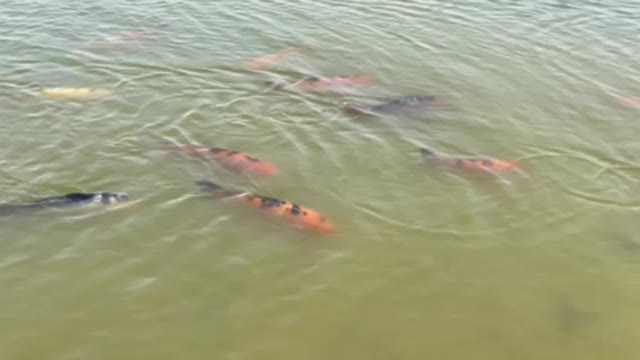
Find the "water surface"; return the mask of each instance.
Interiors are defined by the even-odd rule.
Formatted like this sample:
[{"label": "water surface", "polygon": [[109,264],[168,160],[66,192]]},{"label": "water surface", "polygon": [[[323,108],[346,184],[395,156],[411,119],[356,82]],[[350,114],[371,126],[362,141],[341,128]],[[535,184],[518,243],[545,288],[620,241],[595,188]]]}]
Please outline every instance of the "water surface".
[{"label": "water surface", "polygon": [[[633,1],[322,1],[31,1],[4,1],[0,13],[0,109],[2,116],[0,186],[3,202],[19,202],[76,191],[122,191],[139,201],[121,209],[84,211],[0,221],[0,359],[263,359],[636,359],[639,351],[640,250],[637,223],[640,153],[638,113],[616,104],[624,96],[640,96],[637,37],[640,5]],[[291,200],[319,211],[337,223],[338,232],[328,238],[296,231],[242,209],[198,195],[193,180],[208,179],[228,187]],[[202,163],[164,157],[156,151],[167,141],[212,145],[240,150],[275,163],[285,176],[275,179],[248,179]],[[423,118],[353,120],[338,108],[344,101],[374,103],[405,95],[438,95],[448,98],[452,109]],[[527,176],[479,179],[434,169],[417,162],[418,145],[452,156],[484,156],[522,161]],[[343,95],[306,94],[266,91],[265,80],[368,73],[379,85]],[[32,94],[49,87],[98,87],[113,90],[113,96],[98,101],[70,102],[37,98]],[[304,46],[313,50],[279,69],[257,73],[242,68],[245,61],[292,46]],[[100,49],[85,47],[86,43],[132,31],[153,31],[153,39]]]}]

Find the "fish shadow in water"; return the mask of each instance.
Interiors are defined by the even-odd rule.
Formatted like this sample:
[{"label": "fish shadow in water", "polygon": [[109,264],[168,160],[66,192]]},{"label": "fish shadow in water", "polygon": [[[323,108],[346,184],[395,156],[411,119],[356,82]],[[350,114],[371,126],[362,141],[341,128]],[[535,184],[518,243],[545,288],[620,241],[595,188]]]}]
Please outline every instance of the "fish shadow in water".
[{"label": "fish shadow in water", "polygon": [[395,123],[426,122],[433,122],[441,120],[446,120],[446,115],[457,111],[454,107],[438,97],[424,96],[414,96],[412,97],[404,97],[375,105],[366,105],[347,102],[343,102],[340,107],[343,113],[349,116],[355,121],[368,121],[375,119],[385,122]]},{"label": "fish shadow in water", "polygon": [[617,248],[628,253],[640,254],[640,242],[636,240],[629,236],[623,235],[618,235],[613,237],[613,242]]},{"label": "fish shadow in water", "polygon": [[600,314],[594,311],[585,310],[574,303],[567,294],[556,294],[551,297],[551,302],[550,315],[552,319],[551,323],[563,336],[572,337],[585,335],[585,332],[596,323],[600,316]]}]

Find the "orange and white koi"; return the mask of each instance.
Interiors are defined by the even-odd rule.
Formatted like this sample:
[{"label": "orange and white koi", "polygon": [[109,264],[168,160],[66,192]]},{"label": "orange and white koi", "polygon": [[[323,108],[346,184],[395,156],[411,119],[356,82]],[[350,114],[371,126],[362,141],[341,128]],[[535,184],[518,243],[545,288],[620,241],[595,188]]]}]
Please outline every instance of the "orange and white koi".
[{"label": "orange and white koi", "polygon": [[420,148],[420,152],[423,159],[425,160],[450,169],[473,173],[496,173],[515,170],[522,170],[521,166],[515,162],[494,159],[462,158],[451,158],[438,156],[433,152],[425,148]]},{"label": "orange and white koi", "polygon": [[244,192],[227,190],[212,182],[208,181],[196,181],[202,190],[209,192],[217,198],[223,198],[234,197],[240,200],[252,208],[257,209],[273,218],[281,219],[292,226],[306,231],[323,234],[329,234],[336,231],[336,226],[328,218],[313,210],[300,206],[289,201],[285,201],[259,195]]},{"label": "orange and white koi", "polygon": [[234,173],[272,177],[278,175],[278,170],[276,166],[272,164],[240,152],[233,150],[215,147],[211,147],[194,145],[176,145],[173,149],[185,154],[207,160],[213,160],[224,168]]}]

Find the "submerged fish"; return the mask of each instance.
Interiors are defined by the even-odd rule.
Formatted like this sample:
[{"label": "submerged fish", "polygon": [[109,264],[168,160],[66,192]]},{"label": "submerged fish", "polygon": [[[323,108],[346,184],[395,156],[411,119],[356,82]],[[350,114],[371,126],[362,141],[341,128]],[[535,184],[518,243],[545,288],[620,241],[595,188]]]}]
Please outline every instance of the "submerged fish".
[{"label": "submerged fish", "polygon": [[212,147],[193,145],[176,145],[174,149],[184,154],[200,158],[206,160],[213,160],[225,169],[235,173],[272,177],[278,175],[278,170],[276,166],[272,164],[234,150]]},{"label": "submerged fish", "polygon": [[336,227],[330,220],[313,210],[305,208],[290,202],[244,192],[227,190],[212,182],[208,181],[196,181],[202,190],[209,192],[217,198],[235,197],[253,208],[260,210],[272,217],[281,219],[297,228],[316,233],[327,234],[335,232]]},{"label": "submerged fish", "polygon": [[243,64],[243,67],[249,70],[265,70],[277,67],[293,55],[301,53],[303,50],[302,48],[292,47],[290,48],[286,48],[275,53],[264,55]]},{"label": "submerged fish", "polygon": [[280,90],[293,90],[319,92],[338,90],[344,88],[351,88],[369,85],[373,84],[375,81],[372,76],[362,75],[353,75],[351,76],[345,75],[330,77],[324,77],[320,78],[316,77],[308,77],[296,82],[288,82],[286,81],[270,83],[274,88]]},{"label": "submerged fish", "polygon": [[49,88],[41,91],[38,95],[42,97],[53,99],[82,100],[89,100],[101,98],[106,97],[112,95],[112,92],[110,90],[98,88]]},{"label": "submerged fish", "polygon": [[143,31],[139,32],[130,32],[108,37],[98,40],[85,43],[83,47],[90,49],[99,49],[120,46],[139,41],[145,40],[151,37],[153,33],[149,31]]},{"label": "submerged fish", "polygon": [[128,195],[123,193],[112,193],[104,192],[102,193],[70,193],[62,196],[45,198],[26,204],[4,204],[0,205],[0,215],[10,215],[34,212],[35,211],[49,209],[59,209],[80,208],[98,206],[111,205],[128,201],[129,199]]},{"label": "submerged fish", "polygon": [[343,106],[343,110],[349,114],[358,115],[378,115],[376,116],[404,113],[426,112],[431,110],[443,108],[445,104],[444,100],[442,98],[434,96],[410,96],[406,97],[401,97],[382,104],[370,106],[368,105],[346,104]]},{"label": "submerged fish", "polygon": [[425,148],[419,148],[421,155],[424,160],[452,169],[473,173],[493,173],[516,170],[521,170],[520,165],[514,162],[494,159],[461,158],[451,158],[438,156],[433,152]]},{"label": "submerged fish", "polygon": [[640,110],[640,97],[628,97],[620,100],[619,103],[622,106],[629,108]]}]

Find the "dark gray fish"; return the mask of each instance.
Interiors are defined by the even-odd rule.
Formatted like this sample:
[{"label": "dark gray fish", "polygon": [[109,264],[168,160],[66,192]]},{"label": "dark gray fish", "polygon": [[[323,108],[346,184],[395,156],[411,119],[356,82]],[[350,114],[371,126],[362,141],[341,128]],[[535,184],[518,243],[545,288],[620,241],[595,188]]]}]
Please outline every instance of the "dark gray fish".
[{"label": "dark gray fish", "polygon": [[6,204],[0,205],[0,215],[14,215],[28,213],[48,209],[59,209],[78,208],[116,204],[128,201],[129,199],[128,195],[123,193],[111,193],[105,192],[103,193],[72,193],[61,196],[45,198],[26,204]]},{"label": "dark gray fish", "polygon": [[625,251],[628,252],[636,252],[640,251],[640,241],[638,241],[628,236],[619,235],[619,236],[614,237],[614,242],[620,249]]},{"label": "dark gray fish", "polygon": [[572,295],[568,293],[558,292],[549,293],[551,319],[555,325],[557,329],[563,332],[567,335],[575,335],[585,331],[588,327],[593,326],[599,319],[600,315],[597,311],[588,310],[578,304],[572,299]]},{"label": "dark gray fish", "polygon": [[342,108],[348,113],[358,115],[387,115],[407,113],[422,113],[441,108],[446,104],[442,98],[434,96],[408,96],[398,98],[385,103],[371,106],[366,105],[346,104]]},{"label": "dark gray fish", "polygon": [[577,332],[582,330],[586,327],[592,325],[597,320],[598,316],[597,312],[583,310],[571,303],[561,303],[556,305],[555,314],[558,328],[566,332]]}]

